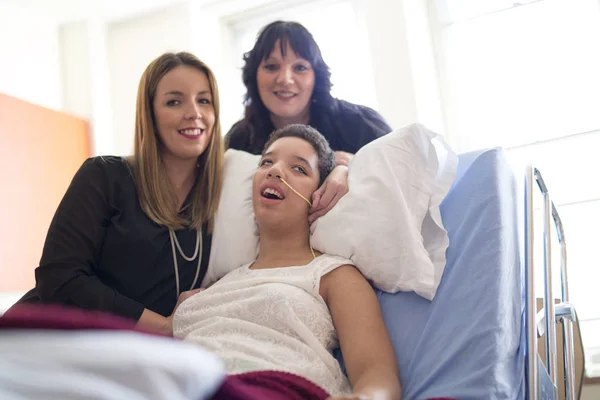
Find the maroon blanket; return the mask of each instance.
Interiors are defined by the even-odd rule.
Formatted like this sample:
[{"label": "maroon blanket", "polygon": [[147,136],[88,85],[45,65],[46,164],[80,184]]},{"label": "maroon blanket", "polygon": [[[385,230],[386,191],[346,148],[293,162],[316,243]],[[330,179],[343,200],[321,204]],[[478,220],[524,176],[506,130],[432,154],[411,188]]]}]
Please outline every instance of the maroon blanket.
[{"label": "maroon blanket", "polygon": [[39,329],[76,330],[138,330],[135,328],[136,322],[125,318],[102,312],[85,310],[78,308],[53,305],[36,305],[23,304],[14,306],[5,313],[0,319],[0,328]]},{"label": "maroon blanket", "polygon": [[290,373],[275,371],[259,371],[244,374],[228,376],[221,387],[211,400],[323,400],[329,397],[328,393],[318,386],[302,377]]},{"label": "maroon blanket", "polygon": [[[221,387],[211,400],[323,400],[329,397],[327,393],[323,389],[309,381],[299,376],[288,373],[276,371],[260,371],[237,375],[228,376]],[[429,400],[458,400],[447,398],[426,399]]]},{"label": "maroon blanket", "polygon": [[[14,307],[0,318],[0,329],[45,329],[68,330],[133,330],[143,332],[135,327],[136,323],[130,320],[101,312],[91,311],[68,307],[44,305],[21,305]],[[236,375],[228,376],[211,400],[325,400],[328,396],[328,392],[304,378],[293,374],[276,371],[260,371]],[[427,399],[430,400],[454,400],[447,398]],[[145,330],[144,333],[155,334]]]}]

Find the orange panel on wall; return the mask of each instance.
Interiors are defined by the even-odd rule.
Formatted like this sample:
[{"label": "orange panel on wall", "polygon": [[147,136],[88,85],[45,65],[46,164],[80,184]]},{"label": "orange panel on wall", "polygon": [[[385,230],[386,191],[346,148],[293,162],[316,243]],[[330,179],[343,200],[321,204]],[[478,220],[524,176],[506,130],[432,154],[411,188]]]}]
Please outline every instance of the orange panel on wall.
[{"label": "orange panel on wall", "polygon": [[39,264],[45,237],[50,223],[56,209],[76,171],[90,154],[89,131],[88,122],[60,112],[47,109],[0,93],[0,291],[25,292],[35,285],[34,270]]}]

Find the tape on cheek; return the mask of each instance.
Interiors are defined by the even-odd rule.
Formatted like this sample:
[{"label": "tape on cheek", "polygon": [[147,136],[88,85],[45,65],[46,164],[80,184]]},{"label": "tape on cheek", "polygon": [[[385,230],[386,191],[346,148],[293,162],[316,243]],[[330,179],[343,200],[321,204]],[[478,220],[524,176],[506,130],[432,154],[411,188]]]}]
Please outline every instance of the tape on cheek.
[{"label": "tape on cheek", "polygon": [[304,200],[312,207],[312,205],[311,201],[310,201],[300,193],[294,189],[291,185],[284,180],[281,176],[277,175],[277,178],[284,183],[287,187]]}]

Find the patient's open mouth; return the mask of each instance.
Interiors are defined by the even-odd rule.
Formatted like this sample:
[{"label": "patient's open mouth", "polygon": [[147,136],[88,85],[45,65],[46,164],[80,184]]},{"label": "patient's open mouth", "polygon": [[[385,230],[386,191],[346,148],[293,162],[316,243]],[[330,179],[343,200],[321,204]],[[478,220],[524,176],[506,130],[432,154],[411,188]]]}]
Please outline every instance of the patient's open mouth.
[{"label": "patient's open mouth", "polygon": [[275,189],[271,188],[267,188],[263,190],[262,195],[264,197],[269,199],[280,200],[284,199],[284,196],[280,192]]}]

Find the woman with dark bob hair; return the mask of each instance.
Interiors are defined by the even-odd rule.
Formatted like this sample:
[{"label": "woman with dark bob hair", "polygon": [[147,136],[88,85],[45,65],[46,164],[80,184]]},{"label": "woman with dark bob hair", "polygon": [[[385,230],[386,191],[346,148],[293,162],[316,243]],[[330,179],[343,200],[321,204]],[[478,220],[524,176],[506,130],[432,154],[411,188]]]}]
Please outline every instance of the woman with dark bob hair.
[{"label": "woman with dark bob hair", "polygon": [[243,82],[247,89],[245,97],[245,116],[230,129],[225,138],[225,147],[260,154],[273,130],[292,124],[305,124],[316,128],[328,141],[336,156],[336,164],[341,168],[336,168],[317,192],[312,202],[316,204],[311,211],[311,221],[327,212],[347,192],[346,167],[359,148],[391,131],[390,127],[378,113],[370,108],[334,98],[330,93],[331,85],[329,68],[323,59],[319,48],[311,34],[303,25],[295,22],[275,21],[264,27],[258,37],[253,49],[244,55]]}]

